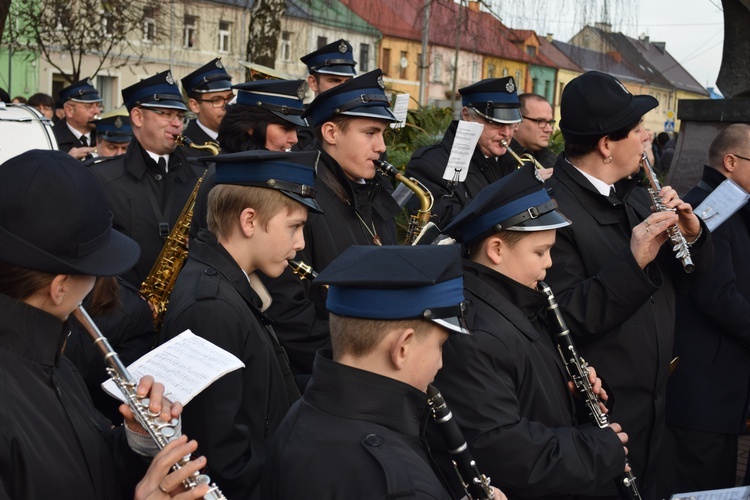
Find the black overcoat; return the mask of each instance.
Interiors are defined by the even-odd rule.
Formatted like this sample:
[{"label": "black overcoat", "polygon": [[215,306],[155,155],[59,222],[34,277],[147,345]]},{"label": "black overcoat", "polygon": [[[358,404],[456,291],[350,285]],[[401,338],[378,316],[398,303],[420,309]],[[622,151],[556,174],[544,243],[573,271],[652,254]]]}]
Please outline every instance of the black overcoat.
[{"label": "black overcoat", "polygon": [[572,396],[567,386],[568,377],[545,324],[546,295],[522,285],[480,264],[464,260],[464,278],[465,296],[471,302],[466,321],[472,335],[452,335],[443,348],[443,365],[434,382],[441,391],[462,429],[482,473],[490,476],[509,498],[568,498],[581,493],[591,495],[603,486],[610,488],[615,477],[624,471],[625,457],[622,445],[612,429],[601,429],[587,422],[584,412],[582,425],[576,426],[576,414]]},{"label": "black overcoat", "polygon": [[279,428],[270,445],[263,476],[263,498],[267,500],[296,500],[302,498],[334,500],[378,500],[389,498],[447,500],[451,498],[431,466],[421,436],[421,428],[429,417],[426,394],[404,383],[369,372],[337,363],[319,354],[315,361],[313,377],[302,399],[295,404]]},{"label": "black overcoat", "polygon": [[651,200],[645,189],[636,185],[637,179],[620,181],[617,186],[618,198],[602,196],[585,177],[560,154],[552,178],[546,182],[561,211],[573,224],[557,230],[556,244],[552,249],[552,265],[547,274],[547,281],[555,292],[582,355],[608,383],[616,400],[616,407],[610,419],[621,424],[628,435],[629,458],[640,486],[644,489],[652,485],[658,469],[658,458],[664,427],[666,385],[672,353],[675,322],[675,292],[687,292],[711,265],[713,250],[709,233],[704,225],[702,235],[691,249],[696,270],[692,275],[685,273],[667,242],[662,246],[659,256],[642,270],[630,250],[631,229],[651,214]]},{"label": "black overcoat", "polygon": [[[57,149],[67,153],[73,148],[79,148],[84,146],[81,142],[69,128],[65,118],[63,118],[55,123],[52,128],[58,147]],[[94,130],[90,132],[91,141],[88,145],[88,147],[96,146],[96,131]]]},{"label": "black overcoat", "polygon": [[201,453],[207,457],[211,476],[227,498],[258,498],[260,474],[268,440],[288,410],[295,396],[287,392],[283,370],[277,359],[277,344],[271,331],[266,328],[260,311],[261,302],[243,271],[209,231],[202,229],[197,239],[191,241],[189,258],[178,278],[172,293],[162,329],[164,342],[188,329],[235,355],[245,364],[244,368],[226,374],[198,395],[184,409],[183,424],[185,433],[198,441]]},{"label": "black overcoat", "polygon": [[[203,145],[208,142],[212,142],[218,144],[217,140],[210,137],[198,124],[196,119],[190,121],[183,131],[183,135],[192,140],[195,145]],[[184,150],[185,154],[190,157],[209,156],[213,154],[210,150],[202,149],[197,149],[185,146]]]},{"label": "black overcoat", "polygon": [[96,175],[104,189],[110,209],[113,213],[113,227],[136,241],[141,249],[140,259],[133,269],[123,275],[124,279],[138,288],[149,273],[164,245],[166,235],[173,228],[205,166],[198,166],[189,162],[182,149],[178,147],[170,156],[166,177],[137,141],[132,140],[125,155],[105,159],[92,165],[92,172]]}]

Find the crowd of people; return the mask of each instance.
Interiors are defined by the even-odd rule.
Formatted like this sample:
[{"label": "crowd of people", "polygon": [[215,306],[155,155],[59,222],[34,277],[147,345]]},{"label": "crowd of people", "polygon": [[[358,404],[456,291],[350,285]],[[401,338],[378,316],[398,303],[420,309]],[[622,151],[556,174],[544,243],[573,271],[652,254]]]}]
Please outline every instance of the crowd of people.
[{"label": "crowd of people", "polygon": [[[633,95],[613,76],[591,70],[572,80],[562,92],[560,125],[565,150],[555,157],[548,145],[556,124],[550,103],[541,95],[519,93],[513,77],[486,79],[461,88],[462,110],[437,144],[415,151],[404,172],[431,192],[430,219],[442,236],[398,246],[395,218],[404,210],[393,196],[393,182],[378,170],[387,153],[383,133],[395,121],[380,69],[357,76],[351,44],[341,39],[304,56],[308,80],[265,80],[235,83],[217,58],[181,79],[182,91],[168,70],[121,90],[125,111],[100,117],[102,98],[88,78],[59,92],[64,116],[53,127],[60,151],[29,151],[0,165],[0,391],[0,498],[221,498],[206,485],[186,489],[184,480],[205,469],[228,499],[477,498],[477,484],[485,498],[667,498],[674,493],[734,487],[738,436],[744,428],[749,393],[750,299],[743,256],[750,243],[750,214],[744,206],[709,229],[710,207],[697,214],[693,209],[729,182],[750,192],[750,125],[725,127],[712,143],[703,178],[684,200],[669,185],[656,190],[642,179],[641,165],[653,146],[642,117],[659,104],[652,96]],[[77,311],[82,302],[127,363],[188,329],[236,356],[245,366],[218,379],[185,406],[169,400],[160,382],[146,376],[137,388],[155,418],[178,419],[185,434],[161,449],[148,439],[127,405],[119,407],[101,394],[104,366]],[[465,180],[447,174],[460,120],[482,125]],[[551,288],[584,362],[583,381],[571,372],[545,286]],[[143,297],[144,283],[164,264],[177,274],[165,312]],[[451,451],[428,393],[436,384],[468,446]],[[673,238],[683,238],[694,268],[686,268],[673,250]],[[577,387],[587,386],[606,422],[598,422]],[[457,454],[476,460],[475,474],[453,466]],[[666,169],[670,147],[659,133],[657,157]],[[187,242],[182,267],[163,256]],[[197,449],[204,455],[178,469],[170,466]],[[316,96],[304,105],[305,84]],[[622,482],[635,476],[637,489]]]}]

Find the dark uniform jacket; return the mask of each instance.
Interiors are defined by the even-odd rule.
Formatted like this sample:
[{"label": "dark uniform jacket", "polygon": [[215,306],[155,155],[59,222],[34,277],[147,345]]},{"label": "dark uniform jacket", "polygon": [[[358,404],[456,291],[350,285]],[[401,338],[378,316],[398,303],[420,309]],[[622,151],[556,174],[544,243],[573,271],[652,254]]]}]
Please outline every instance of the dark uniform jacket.
[{"label": "dark uniform jacket", "polygon": [[277,358],[277,341],[263,323],[260,298],[251,287],[244,272],[208,230],[202,230],[197,239],[191,241],[189,258],[178,278],[171,296],[162,331],[165,341],[188,329],[235,355],[245,364],[245,368],[226,374],[198,395],[185,407],[183,422],[185,434],[199,441],[201,451],[210,463],[210,474],[227,498],[258,498],[260,474],[268,440],[276,429],[297,395],[288,393],[283,370]]},{"label": "dark uniform jacket", "polygon": [[[58,146],[58,150],[68,153],[72,148],[84,147],[81,142],[69,128],[65,118],[63,118],[55,123],[52,128],[53,133],[56,139]],[[90,132],[89,136],[91,140],[87,146],[88,147],[96,146],[96,130]]]},{"label": "dark uniform jacket", "polygon": [[[183,135],[189,138],[196,145],[203,145],[208,142],[212,142],[218,144],[217,140],[211,138],[198,124],[198,120],[197,119],[191,120],[184,130]],[[190,157],[209,156],[213,154],[210,150],[185,147],[184,150],[185,154]]]},{"label": "dark uniform jacket", "polygon": [[296,500],[302,498],[334,500],[379,500],[388,498],[419,499],[451,499],[431,465],[420,431],[429,415],[426,394],[402,382],[334,362],[328,354],[316,357],[313,377],[302,399],[294,405],[275,435],[270,446],[263,476],[263,498],[267,500]]},{"label": "dark uniform jacket", "polygon": [[[397,244],[394,218],[400,209],[388,190],[388,179],[379,175],[365,184],[358,184],[350,181],[336,161],[328,154],[322,151],[317,170],[316,189],[316,199],[324,213],[320,214],[310,213],[304,229],[305,249],[297,254],[296,259],[303,261],[318,272],[326,268],[331,261],[352,245],[373,245],[373,237],[370,232],[376,233],[384,245]],[[274,328],[290,356],[295,373],[310,374],[316,350],[329,346],[325,288],[311,284],[309,279],[301,280],[288,269],[278,279],[263,278],[274,300],[266,314],[275,324]]]},{"label": "dark uniform jacket", "polygon": [[[4,295],[0,295],[0,422],[0,499],[27,500],[47,499],[106,500],[132,497],[135,483],[145,471],[147,464],[130,452],[121,429],[112,432],[110,422],[94,409],[85,385],[72,364],[62,353],[69,330],[68,324],[45,312]],[[119,469],[137,477],[129,481],[117,474]]]},{"label": "dark uniform jacket", "polygon": [[547,328],[545,315],[546,295],[516,282],[480,264],[464,260],[465,297],[471,302],[466,321],[472,335],[452,335],[443,348],[443,365],[434,382],[441,391],[463,431],[481,471],[510,498],[571,497],[577,493],[592,494],[601,485],[612,486],[614,478],[624,470],[625,456],[622,445],[613,430],[599,428],[587,422],[586,412],[581,413],[582,424],[577,428],[572,396],[567,385],[568,377]]},{"label": "dark uniform jacket", "polygon": [[92,172],[96,175],[103,187],[113,216],[113,227],[123,233],[134,239],[141,247],[141,256],[134,269],[123,275],[124,279],[138,288],[150,271],[163,247],[166,237],[174,226],[203,170],[203,166],[195,166],[190,163],[181,148],[177,148],[170,156],[167,175],[161,172],[156,164],[137,141],[132,140],[125,155],[105,159],[92,165]]},{"label": "dark uniform jacket", "polygon": [[[689,295],[678,297],[674,355],[680,357],[680,363],[669,380],[667,395],[667,423],[696,430],[715,433],[736,434],[745,429],[745,419],[750,380],[750,257],[750,207],[746,205],[712,232],[715,256],[713,266],[701,286],[693,289]],[[706,165],[701,183],[690,191],[684,199],[696,207],[726,178],[718,171]]]},{"label": "dark uniform jacket", "polygon": [[620,423],[628,436],[629,459],[642,491],[651,484],[658,469],[658,456],[664,427],[665,393],[674,337],[676,292],[686,292],[709,267],[714,256],[709,232],[703,226],[703,233],[691,250],[696,269],[693,274],[685,274],[668,241],[663,245],[659,256],[642,271],[630,250],[631,229],[651,214],[651,200],[646,190],[636,185],[637,179],[620,181],[617,186],[618,198],[604,197],[560,154],[548,186],[560,209],[574,224],[557,230],[556,243],[551,252],[553,265],[548,271],[547,281],[555,292],[571,331],[577,340],[579,352],[608,383],[618,401],[610,420]]},{"label": "dark uniform jacket", "polygon": [[[475,148],[465,182],[454,185],[443,179],[458,125],[458,121],[453,120],[440,143],[416,150],[407,165],[405,173],[406,177],[414,177],[425,185],[434,198],[432,221],[441,228],[445,227],[481,189],[515,170],[517,165],[510,155],[506,154],[498,158],[485,158],[478,146]],[[414,213],[419,205],[409,203],[409,207]]]}]

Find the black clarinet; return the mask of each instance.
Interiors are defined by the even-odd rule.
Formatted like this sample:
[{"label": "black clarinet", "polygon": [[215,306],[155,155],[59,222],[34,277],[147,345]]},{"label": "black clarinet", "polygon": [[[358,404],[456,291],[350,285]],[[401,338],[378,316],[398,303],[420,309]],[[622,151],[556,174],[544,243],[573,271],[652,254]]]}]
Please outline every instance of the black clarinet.
[{"label": "black clarinet", "polygon": [[431,408],[433,417],[440,430],[449,453],[452,457],[454,468],[466,494],[470,500],[492,500],[494,496],[494,491],[490,484],[490,478],[480,473],[475,462],[472,457],[465,439],[460,429],[439,390],[430,384],[427,389],[428,401]]},{"label": "black clarinet", "polygon": [[[599,427],[603,428],[609,426],[609,416],[600,408],[600,401],[594,392],[590,382],[587,362],[580,356],[551,289],[546,283],[539,281],[536,287],[547,295],[549,305],[546,309],[558,328],[558,332],[554,335],[557,348],[567,371],[575,387],[585,404],[592,422]],[[618,476],[615,481],[622,500],[642,500],[631,469]],[[626,465],[630,464],[626,458]]]}]

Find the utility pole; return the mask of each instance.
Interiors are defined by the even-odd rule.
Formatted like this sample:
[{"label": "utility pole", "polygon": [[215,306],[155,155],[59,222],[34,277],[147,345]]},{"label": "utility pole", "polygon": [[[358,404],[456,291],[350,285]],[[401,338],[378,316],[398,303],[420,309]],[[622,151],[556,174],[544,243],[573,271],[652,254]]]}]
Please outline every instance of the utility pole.
[{"label": "utility pole", "polygon": [[429,28],[431,0],[424,0],[424,12],[422,36],[422,51],[420,65],[420,73],[419,104],[424,107],[427,103],[426,95],[427,93],[427,72],[429,65],[429,57],[428,53],[429,45]]},{"label": "utility pole", "polygon": [[456,41],[453,68],[453,77],[450,104],[451,111],[455,109],[455,97],[457,90],[457,85],[458,65],[461,37],[461,30],[462,18],[464,11],[464,0],[460,0],[458,7],[459,10],[457,18],[456,35]]}]

